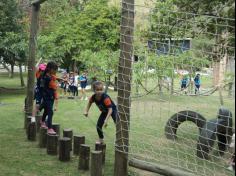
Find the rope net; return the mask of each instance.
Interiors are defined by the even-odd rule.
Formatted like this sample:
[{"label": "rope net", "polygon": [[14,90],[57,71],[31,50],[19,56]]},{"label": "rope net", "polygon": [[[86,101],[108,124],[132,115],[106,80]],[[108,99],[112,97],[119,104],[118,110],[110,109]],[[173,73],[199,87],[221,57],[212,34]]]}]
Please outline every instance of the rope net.
[{"label": "rope net", "polygon": [[[235,87],[235,26],[235,19],[183,12],[175,6],[167,6],[162,2],[154,3],[145,1],[134,5],[132,10],[132,3],[122,2],[122,20],[127,23],[121,23],[121,51],[118,77],[118,104],[119,118],[117,124],[116,150],[129,154],[129,158],[134,158],[188,171],[197,175],[234,175],[228,169],[230,160],[233,156],[233,151],[230,147],[233,131],[235,115],[235,97],[234,93]],[[132,57],[132,67],[128,64]],[[134,14],[134,26],[132,23]]]}]

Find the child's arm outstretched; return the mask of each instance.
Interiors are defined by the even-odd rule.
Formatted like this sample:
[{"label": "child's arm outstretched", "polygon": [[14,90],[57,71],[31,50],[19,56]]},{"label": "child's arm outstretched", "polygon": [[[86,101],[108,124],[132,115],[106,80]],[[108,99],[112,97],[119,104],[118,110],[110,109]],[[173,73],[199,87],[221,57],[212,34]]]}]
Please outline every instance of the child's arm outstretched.
[{"label": "child's arm outstretched", "polygon": [[107,116],[104,123],[104,125],[105,129],[108,125],[108,121],[110,117],[111,116],[113,111],[112,108],[109,108],[108,111]]},{"label": "child's arm outstretched", "polygon": [[92,103],[90,100],[87,105],[86,109],[84,113],[85,116],[88,117],[88,113],[91,107]]}]

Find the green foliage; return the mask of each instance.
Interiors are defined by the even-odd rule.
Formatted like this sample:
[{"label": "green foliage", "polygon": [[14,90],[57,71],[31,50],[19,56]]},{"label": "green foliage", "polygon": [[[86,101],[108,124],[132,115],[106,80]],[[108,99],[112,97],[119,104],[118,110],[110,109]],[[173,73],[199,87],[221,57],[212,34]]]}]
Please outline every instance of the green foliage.
[{"label": "green foliage", "polygon": [[[81,63],[87,67],[98,67],[102,69],[106,61],[100,61],[107,58],[108,58],[107,53],[113,53],[113,51],[117,51],[119,47],[119,33],[120,13],[118,8],[113,7],[109,7],[106,0],[93,0],[88,2],[84,2],[83,7],[78,8],[78,6],[74,7],[68,8],[68,3],[64,2],[57,8],[65,10],[48,20],[50,23],[48,28],[44,29],[39,37],[39,55],[45,59],[53,59],[61,62],[63,67],[69,68],[73,62],[75,60]],[[89,58],[89,59],[94,58],[99,60],[99,62],[96,62],[92,59],[92,61],[88,61],[83,58]]]},{"label": "green foliage", "polygon": [[22,12],[19,8],[17,2],[14,0],[9,0],[3,2],[2,0],[0,3],[0,54],[1,62],[10,63],[8,64],[14,65],[16,61],[17,62],[24,62],[26,58],[26,50],[27,46],[26,41],[26,35],[24,32],[25,25],[22,21],[23,17],[23,13]]}]

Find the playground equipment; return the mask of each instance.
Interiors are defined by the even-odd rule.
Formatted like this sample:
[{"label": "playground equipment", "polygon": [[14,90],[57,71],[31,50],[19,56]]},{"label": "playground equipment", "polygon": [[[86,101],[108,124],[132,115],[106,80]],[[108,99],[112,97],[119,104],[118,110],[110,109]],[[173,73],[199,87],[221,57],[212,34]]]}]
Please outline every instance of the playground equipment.
[{"label": "playground equipment", "polygon": [[184,122],[186,121],[190,121],[194,123],[198,126],[200,132],[201,130],[205,124],[206,123],[206,119],[200,114],[193,111],[180,111],[172,116],[168,121],[165,128],[165,134],[167,138],[167,139],[171,139],[173,140],[177,139],[177,130],[179,126],[180,125]]}]

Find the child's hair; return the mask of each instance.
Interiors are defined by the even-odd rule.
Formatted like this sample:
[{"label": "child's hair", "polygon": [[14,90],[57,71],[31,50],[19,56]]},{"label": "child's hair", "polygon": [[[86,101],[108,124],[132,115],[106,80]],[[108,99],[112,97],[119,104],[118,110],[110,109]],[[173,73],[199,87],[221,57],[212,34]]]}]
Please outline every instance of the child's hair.
[{"label": "child's hair", "polygon": [[48,63],[45,70],[44,75],[50,71],[50,70],[54,70],[57,71],[58,70],[58,66],[55,62],[51,61],[49,62]]},{"label": "child's hair", "polygon": [[93,90],[95,93],[96,88],[100,86],[101,86],[103,87],[103,83],[99,81],[95,81],[93,84]]}]

